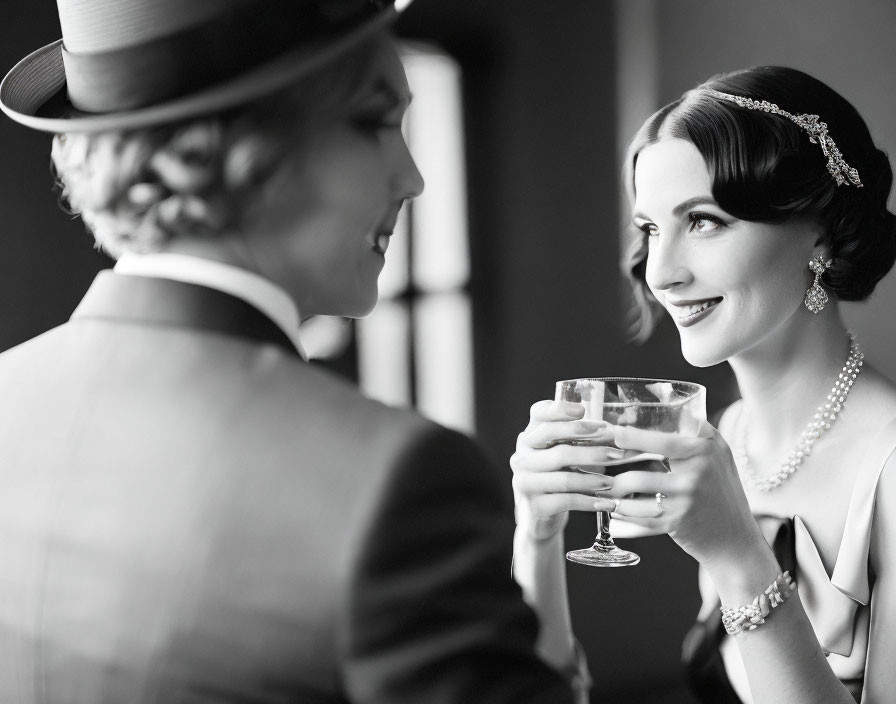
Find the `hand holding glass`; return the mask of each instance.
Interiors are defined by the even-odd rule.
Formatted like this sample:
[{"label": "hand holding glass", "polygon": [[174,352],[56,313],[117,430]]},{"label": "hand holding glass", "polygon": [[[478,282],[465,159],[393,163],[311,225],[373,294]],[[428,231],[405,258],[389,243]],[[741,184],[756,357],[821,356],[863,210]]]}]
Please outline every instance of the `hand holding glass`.
[{"label": "hand holding glass", "polygon": [[[605,421],[610,424],[695,436],[706,416],[705,405],[706,388],[698,384],[670,380],[615,377],[572,379],[557,382],[555,400],[581,403],[585,408],[584,419]],[[566,557],[571,561],[591,566],[632,566],[640,561],[638,554],[617,548],[610,534],[610,513],[598,512],[597,520],[598,532],[593,545],[589,548],[567,552]],[[655,471],[671,471],[666,458],[654,454],[640,453],[591,467],[572,467],[580,471],[604,474],[612,476],[628,470]],[[600,445],[602,441],[590,441],[586,438],[579,437],[561,441],[581,445]]]}]

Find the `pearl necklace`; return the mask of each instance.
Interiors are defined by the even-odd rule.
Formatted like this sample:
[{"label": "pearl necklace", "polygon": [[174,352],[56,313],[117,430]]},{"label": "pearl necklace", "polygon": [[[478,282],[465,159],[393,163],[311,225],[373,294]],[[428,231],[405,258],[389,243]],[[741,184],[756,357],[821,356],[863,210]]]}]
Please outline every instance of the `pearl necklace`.
[{"label": "pearl necklace", "polygon": [[843,406],[847,396],[862,369],[864,357],[854,335],[849,333],[850,348],[848,357],[825,403],[818,407],[813,417],[801,434],[795,447],[783,462],[777,472],[768,476],[758,476],[752,466],[746,453],[746,420],[742,411],[738,419],[740,428],[737,446],[734,450],[735,461],[741,476],[760,491],[767,492],[780,486],[782,482],[792,475],[811,452],[812,447],[819,437],[831,427]]}]

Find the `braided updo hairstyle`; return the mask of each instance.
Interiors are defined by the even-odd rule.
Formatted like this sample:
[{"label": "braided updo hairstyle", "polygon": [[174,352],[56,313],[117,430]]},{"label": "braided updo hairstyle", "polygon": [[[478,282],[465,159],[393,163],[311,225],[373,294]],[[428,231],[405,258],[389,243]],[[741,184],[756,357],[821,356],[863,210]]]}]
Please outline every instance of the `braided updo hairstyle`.
[{"label": "braided updo hairstyle", "polygon": [[[779,224],[798,217],[815,219],[823,225],[833,263],[821,280],[823,287],[837,300],[860,301],[867,298],[896,261],[896,216],[886,208],[893,177],[888,156],[874,145],[866,124],[852,105],[824,83],[800,71],[785,67],[761,66],[715,76],[649,117],[631,142],[624,165],[624,184],[633,203],[635,170],[640,150],[665,138],[681,138],[694,143],[707,165],[712,183],[712,195],[722,209],[737,219]],[[838,185],[826,168],[826,158],[818,144],[810,142],[808,134],[784,117],[742,107],[712,95],[707,89],[777,104],[780,108],[794,114],[819,114],[848,164],[858,170],[863,187]],[[645,275],[647,248],[645,234],[633,227],[623,234],[622,267],[632,286],[636,305],[631,331],[634,340],[643,341],[650,335],[661,308],[646,286]]]},{"label": "braided updo hairstyle", "polygon": [[325,120],[339,113],[355,96],[373,62],[368,60],[378,39],[374,38],[280,93],[229,111],[178,123],[126,131],[57,134],[53,139],[51,154],[52,166],[64,209],[81,217],[99,247],[115,258],[126,252],[144,253],[158,251],[166,242],[180,235],[210,237],[238,228],[251,212],[258,193],[289,156],[292,144],[314,120]]}]

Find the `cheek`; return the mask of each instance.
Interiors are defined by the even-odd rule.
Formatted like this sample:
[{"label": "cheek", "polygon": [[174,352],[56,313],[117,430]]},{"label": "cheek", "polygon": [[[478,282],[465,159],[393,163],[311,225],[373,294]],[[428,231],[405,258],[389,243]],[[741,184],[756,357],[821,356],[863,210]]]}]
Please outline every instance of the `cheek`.
[{"label": "cheek", "polygon": [[316,146],[310,162],[319,166],[310,175],[320,193],[325,195],[334,202],[346,203],[357,199],[368,191],[379,192],[387,171],[383,162],[383,148],[375,138],[356,134],[351,128],[346,128]]},{"label": "cheek", "polygon": [[744,267],[739,278],[738,288],[745,311],[764,319],[789,315],[801,304],[806,288],[803,273],[793,258],[780,253],[752,258],[748,266]]},{"label": "cheek", "polygon": [[349,171],[328,175],[325,181],[319,182],[314,203],[314,208],[320,218],[328,221],[327,229],[338,237],[344,236],[358,238],[374,227],[384,215],[388,205],[388,200],[375,172]]},{"label": "cheek", "polygon": [[787,299],[797,296],[801,297],[806,287],[806,278],[804,268],[799,264],[802,260],[783,251],[777,256],[767,257],[763,263],[761,269],[762,274],[761,279],[763,288],[769,291],[770,296],[783,297],[782,304]]}]

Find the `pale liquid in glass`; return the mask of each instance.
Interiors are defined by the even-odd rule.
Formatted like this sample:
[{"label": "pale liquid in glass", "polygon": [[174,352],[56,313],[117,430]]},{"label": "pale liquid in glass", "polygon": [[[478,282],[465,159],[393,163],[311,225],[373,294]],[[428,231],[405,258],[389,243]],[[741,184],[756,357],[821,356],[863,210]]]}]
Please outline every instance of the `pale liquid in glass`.
[{"label": "pale liquid in glass", "polygon": [[[705,415],[705,389],[697,384],[658,379],[608,378],[594,378],[558,381],[556,399],[581,403],[585,407],[584,419],[601,420],[615,425],[690,436],[695,436]],[[610,515],[605,512],[598,512],[598,534],[592,547],[567,553],[567,558],[575,562],[596,566],[622,566],[638,564],[639,559],[636,554],[618,549],[612,541],[609,529]],[[612,461],[601,466],[578,466],[573,468],[585,472],[616,476],[628,471],[666,472],[671,470],[663,457],[654,454],[636,453],[627,458]],[[608,443],[580,437],[564,440],[572,444],[613,446]]]}]

